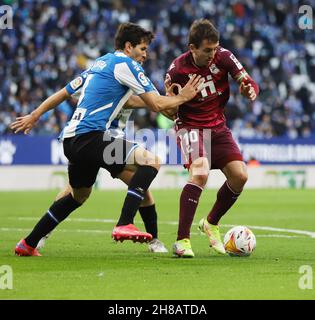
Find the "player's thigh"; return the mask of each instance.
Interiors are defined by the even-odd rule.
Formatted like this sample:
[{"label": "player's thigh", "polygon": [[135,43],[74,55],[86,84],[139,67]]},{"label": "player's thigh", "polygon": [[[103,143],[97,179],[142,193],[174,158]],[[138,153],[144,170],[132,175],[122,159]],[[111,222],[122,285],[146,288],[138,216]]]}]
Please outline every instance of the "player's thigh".
[{"label": "player's thigh", "polygon": [[91,188],[95,182],[100,167],[97,164],[77,161],[77,162],[68,164],[68,171],[69,183],[72,189]]},{"label": "player's thigh", "polygon": [[177,143],[181,151],[183,157],[182,160],[184,164],[185,168],[189,169],[192,165],[197,168],[201,168],[204,164],[204,158],[207,158],[208,165],[211,160],[210,156],[211,152],[211,138],[210,131],[206,130],[199,129],[193,128],[184,128],[177,130]]},{"label": "player's thigh", "polygon": [[[233,138],[230,130],[226,126],[218,132],[213,132],[211,136],[211,169],[219,169],[223,170],[230,162],[237,161],[243,162],[243,157],[239,148],[237,144]],[[237,168],[241,166],[237,166]]]},{"label": "player's thigh", "polygon": [[100,159],[100,166],[105,169],[110,173],[113,178],[119,178],[123,171],[127,170],[130,171],[135,172],[138,166],[134,160],[134,151],[139,148],[138,144],[120,137],[114,137],[109,135],[105,133],[104,136],[106,139],[102,143],[102,147],[103,152],[102,159]]},{"label": "player's thigh", "polygon": [[89,132],[91,133],[84,134],[70,138],[65,139],[63,144],[64,146],[64,152],[69,161],[68,167],[68,171],[69,183],[72,188],[80,189],[81,188],[88,188],[92,187],[95,182],[100,167],[99,163],[102,158],[102,132]]}]

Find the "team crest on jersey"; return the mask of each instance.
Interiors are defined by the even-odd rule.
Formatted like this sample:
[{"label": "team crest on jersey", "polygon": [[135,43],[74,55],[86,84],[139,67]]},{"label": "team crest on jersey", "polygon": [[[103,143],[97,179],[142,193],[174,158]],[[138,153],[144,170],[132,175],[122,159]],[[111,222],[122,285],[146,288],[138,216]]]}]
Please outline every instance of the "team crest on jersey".
[{"label": "team crest on jersey", "polygon": [[83,81],[82,77],[80,76],[76,78],[70,82],[70,85],[73,90],[76,90],[77,89],[82,85]]},{"label": "team crest on jersey", "polygon": [[211,64],[210,68],[209,68],[212,74],[218,74],[220,71],[218,68],[215,64]]},{"label": "team crest on jersey", "polygon": [[174,68],[175,68],[175,64],[173,63],[172,63],[169,68],[168,70],[170,71],[171,70]]},{"label": "team crest on jersey", "polygon": [[148,86],[149,84],[149,83],[146,77],[143,72],[139,72],[138,74],[138,78],[142,85],[144,86]]}]

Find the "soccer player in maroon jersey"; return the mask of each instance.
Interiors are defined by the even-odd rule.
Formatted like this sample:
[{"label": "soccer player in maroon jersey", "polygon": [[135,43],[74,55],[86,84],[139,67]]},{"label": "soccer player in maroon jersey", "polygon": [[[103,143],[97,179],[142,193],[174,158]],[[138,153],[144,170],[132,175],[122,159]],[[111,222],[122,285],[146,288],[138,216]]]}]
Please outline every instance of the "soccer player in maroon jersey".
[{"label": "soccer player in maroon jersey", "polygon": [[233,205],[241,193],[248,177],[246,167],[242,155],[227,126],[224,114],[224,109],[230,96],[229,83],[229,74],[239,85],[240,93],[251,101],[255,100],[259,92],[258,86],[248,74],[242,65],[230,51],[220,46],[219,41],[219,33],[209,20],[201,19],[194,22],[190,28],[189,39],[189,50],[181,55],[172,62],[167,72],[165,83],[167,87],[175,83],[183,87],[193,73],[204,77],[203,89],[194,99],[181,105],[177,112],[176,127],[178,142],[183,154],[187,160],[185,166],[189,171],[189,179],[182,191],[180,201],[179,223],[177,240],[173,247],[174,254],[181,257],[194,257],[190,241],[190,230],[201,193],[206,185],[210,169],[219,169],[226,175],[226,180],[217,193],[217,199],[208,216],[200,221],[199,228],[202,232],[206,233],[210,242],[210,246],[218,253],[225,254],[225,250],[220,236],[218,224],[221,218]]}]

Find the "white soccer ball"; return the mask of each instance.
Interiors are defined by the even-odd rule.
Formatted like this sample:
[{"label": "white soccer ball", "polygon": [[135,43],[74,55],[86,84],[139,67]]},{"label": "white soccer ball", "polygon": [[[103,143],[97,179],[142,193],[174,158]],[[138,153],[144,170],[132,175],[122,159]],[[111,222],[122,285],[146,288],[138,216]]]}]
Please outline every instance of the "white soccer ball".
[{"label": "white soccer ball", "polygon": [[256,239],[254,234],[248,227],[244,226],[237,226],[232,228],[225,234],[224,239],[224,246],[227,253],[232,256],[249,256],[254,250],[256,246]]}]

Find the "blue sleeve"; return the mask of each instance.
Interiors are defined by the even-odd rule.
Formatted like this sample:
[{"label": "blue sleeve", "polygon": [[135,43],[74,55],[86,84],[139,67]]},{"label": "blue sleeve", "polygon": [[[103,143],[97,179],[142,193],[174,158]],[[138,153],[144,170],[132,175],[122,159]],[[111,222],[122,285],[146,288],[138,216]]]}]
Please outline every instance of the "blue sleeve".
[{"label": "blue sleeve", "polygon": [[83,86],[85,82],[88,75],[88,70],[86,70],[83,72],[77,77],[67,84],[65,88],[66,88],[67,92],[71,95],[72,95],[76,92],[80,90]]},{"label": "blue sleeve", "polygon": [[128,87],[137,95],[141,94],[146,92],[155,91],[155,89],[150,80],[146,76],[143,69],[140,64],[133,60],[129,58],[121,62],[116,64],[114,70],[114,75],[116,80],[120,83]]}]

